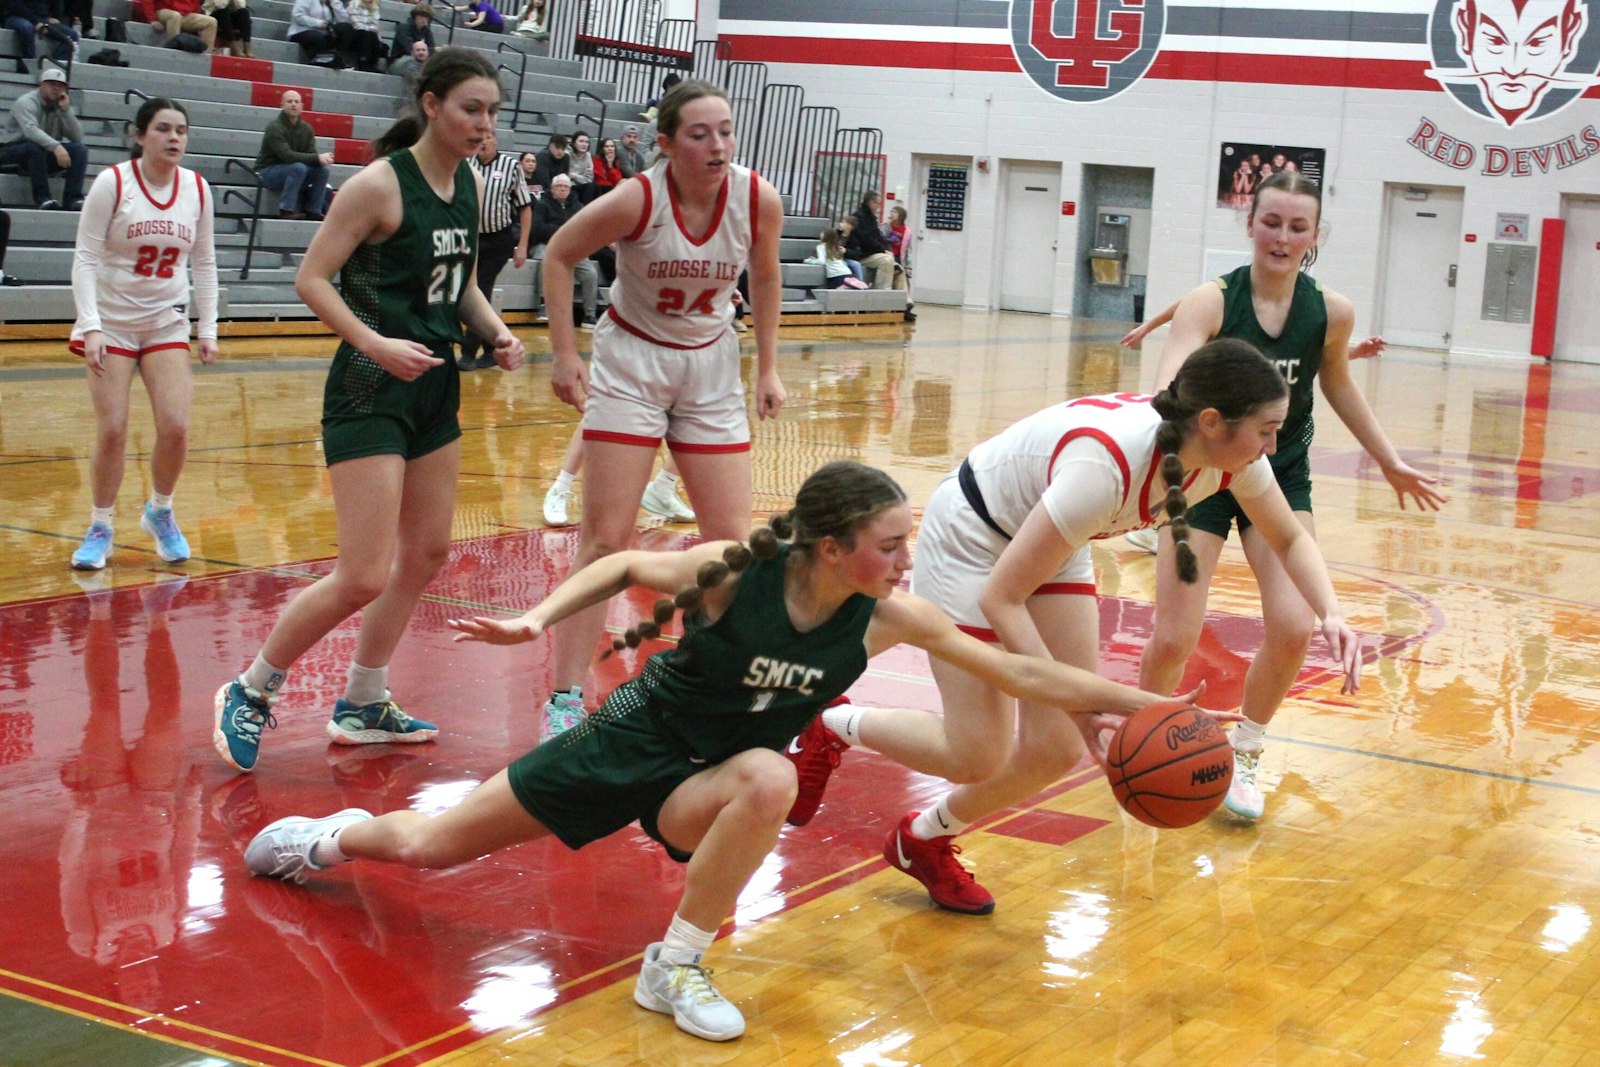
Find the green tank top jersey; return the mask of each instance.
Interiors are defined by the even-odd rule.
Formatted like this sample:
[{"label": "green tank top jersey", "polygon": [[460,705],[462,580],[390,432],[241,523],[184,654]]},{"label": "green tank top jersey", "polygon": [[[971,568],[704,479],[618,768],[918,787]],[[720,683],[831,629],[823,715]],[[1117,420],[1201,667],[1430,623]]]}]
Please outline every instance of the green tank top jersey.
[{"label": "green tank top jersey", "polygon": [[359,245],[343,268],[340,278],[342,296],[360,321],[382,335],[419,341],[435,349],[462,341],[458,305],[471,272],[477,249],[479,210],[474,174],[465,160],[459,163],[455,173],[453,198],[442,201],[423,176],[410,150],[403,148],[386,157],[397,178],[403,205],[401,226],[383,242]]},{"label": "green tank top jersey", "polygon": [[676,648],[652,655],[640,675],[616,690],[606,704],[648,705],[661,727],[698,760],[715,763],[752,748],[784,749],[829,701],[843,694],[866,669],[865,634],[877,601],[860,593],[851,596],[830,619],[809,633],[800,633],[792,624],[783,599],[787,545],[776,559],[754,562],[740,580],[732,604],[717,621],[705,625],[698,616],[685,617],[685,633]]},{"label": "green tank top jersey", "polygon": [[1297,276],[1291,304],[1281,336],[1271,337],[1260,325],[1254,310],[1249,266],[1243,266],[1217,279],[1225,301],[1220,336],[1248,341],[1274,362],[1290,387],[1289,413],[1279,432],[1276,453],[1270,458],[1274,471],[1286,471],[1305,461],[1313,434],[1314,381],[1320,366],[1329,318],[1320,284],[1302,271]]}]

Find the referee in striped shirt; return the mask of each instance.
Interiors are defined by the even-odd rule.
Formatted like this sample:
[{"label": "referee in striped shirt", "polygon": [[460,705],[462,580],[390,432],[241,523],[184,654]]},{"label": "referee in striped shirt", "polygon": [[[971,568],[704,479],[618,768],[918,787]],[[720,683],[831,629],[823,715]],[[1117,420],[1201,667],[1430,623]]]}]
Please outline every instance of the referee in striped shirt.
[{"label": "referee in striped shirt", "polygon": [[[515,268],[521,268],[526,263],[532,216],[532,200],[515,156],[499,154],[497,138],[492,130],[471,163],[486,185],[481,206],[477,283],[486,300],[490,299],[497,278],[508,260],[514,258]],[[467,329],[457,367],[464,371],[495,366],[492,339],[481,339]]]}]

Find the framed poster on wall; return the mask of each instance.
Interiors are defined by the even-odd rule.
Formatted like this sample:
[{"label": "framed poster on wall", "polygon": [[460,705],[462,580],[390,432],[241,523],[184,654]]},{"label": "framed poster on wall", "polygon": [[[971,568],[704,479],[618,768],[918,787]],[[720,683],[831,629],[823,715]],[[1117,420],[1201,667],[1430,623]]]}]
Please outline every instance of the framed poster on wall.
[{"label": "framed poster on wall", "polygon": [[1273,173],[1284,170],[1296,170],[1319,185],[1323,183],[1326,149],[1225,141],[1221,146],[1218,169],[1217,207],[1248,207],[1253,192]]}]

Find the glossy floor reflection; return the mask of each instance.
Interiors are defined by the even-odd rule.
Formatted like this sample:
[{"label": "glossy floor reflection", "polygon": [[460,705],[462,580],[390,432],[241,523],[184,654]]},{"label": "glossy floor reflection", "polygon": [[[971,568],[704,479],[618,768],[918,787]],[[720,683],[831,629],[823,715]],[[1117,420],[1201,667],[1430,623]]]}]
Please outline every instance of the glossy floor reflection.
[{"label": "glossy floor reflection", "polygon": [[[1221,818],[1159,834],[1123,817],[1097,773],[1083,770],[965,839],[966,855],[1000,902],[987,919],[941,913],[878,856],[887,828],[942,787],[868,754],[850,752],[816,822],[788,832],[731,917],[714,959],[720,987],[745,1010],[750,1032],[727,1047],[697,1041],[630,1000],[638,954],[670,918],[682,872],[641,834],[626,832],[575,854],[543,841],[444,873],[349,865],[303,888],[249,877],[238,852],[257,827],[286,813],[445,807],[536,741],[548,649],[455,646],[442,621],[465,610],[522,610],[564,575],[576,533],[543,529],[538,510],[574,421],[549,395],[547,364],[464,380],[465,451],[454,550],[404,640],[392,674],[397,697],[445,728],[432,745],[339,749],[321,734],[355,638],[346,625],[298,665],[254,776],[232,776],[209,748],[212,692],[256,651],[285,600],[326,568],[337,548],[316,423],[328,344],[312,340],[198,374],[192,450],[176,505],[197,558],[177,568],[159,563],[136,522],[148,475],[130,462],[112,567],[86,579],[65,566],[87,520],[87,394],[72,362],[7,358],[0,373],[0,462],[7,508],[0,534],[0,858],[8,922],[0,930],[0,1061],[30,1064],[922,1063],[1265,1064],[1593,1064],[1599,1023],[1600,667],[1595,658],[1600,477],[1587,430],[1600,412],[1600,371],[1395,351],[1356,370],[1381,420],[1409,458],[1446,476],[1451,504],[1440,516],[1397,512],[1391,490],[1330,412],[1313,453],[1319,534],[1349,612],[1372,652],[1362,692],[1342,698],[1319,648],[1274,726],[1264,765],[1269,813],[1253,828]],[[792,403],[755,437],[758,507],[776,509],[819,462],[849,456],[890,468],[919,502],[972,444],[1054,397],[1147,386],[1156,356],[1119,350],[1120,325],[925,308],[915,329],[784,335],[781,362]],[[1243,556],[1229,549],[1190,678],[1207,678],[1212,704],[1232,704],[1261,631]],[[1106,672],[1130,680],[1149,625],[1153,561],[1116,540],[1097,547]],[[863,702],[937,706],[920,655],[884,655],[852,693]],[[129,453],[144,459],[152,434],[139,390]],[[671,546],[693,528],[641,524],[641,544]],[[600,667],[601,690],[638,664],[637,652]],[[613,605],[618,626],[643,614],[645,596]]]}]

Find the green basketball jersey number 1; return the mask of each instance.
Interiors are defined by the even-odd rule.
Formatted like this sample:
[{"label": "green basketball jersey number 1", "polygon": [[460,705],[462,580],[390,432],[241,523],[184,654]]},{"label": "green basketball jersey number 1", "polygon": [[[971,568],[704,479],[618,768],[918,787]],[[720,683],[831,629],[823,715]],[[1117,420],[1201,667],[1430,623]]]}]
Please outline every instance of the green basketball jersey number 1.
[{"label": "green basketball jersey number 1", "polygon": [[409,149],[399,150],[386,157],[398,180],[403,204],[402,225],[384,242],[359,246],[341,271],[341,290],[347,303],[362,322],[384,336],[413,339],[435,349],[462,341],[458,307],[476,257],[479,211],[477,192],[471,168],[463,160],[456,169],[451,200],[442,200],[425,179]]}]

